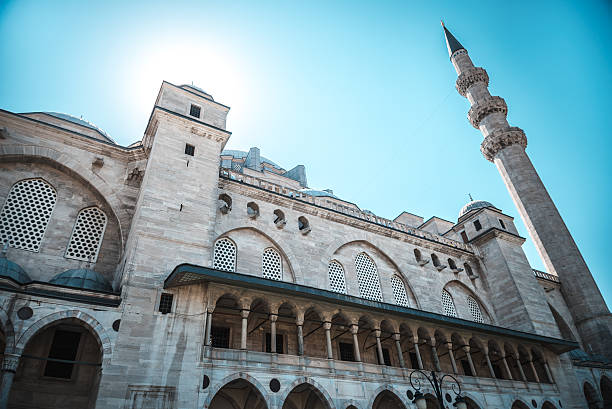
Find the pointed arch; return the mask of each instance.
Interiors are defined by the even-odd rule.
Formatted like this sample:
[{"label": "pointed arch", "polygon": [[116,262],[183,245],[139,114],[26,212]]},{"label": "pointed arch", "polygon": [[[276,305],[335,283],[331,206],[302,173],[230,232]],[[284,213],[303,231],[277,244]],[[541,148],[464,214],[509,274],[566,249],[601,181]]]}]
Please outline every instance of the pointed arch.
[{"label": "pointed arch", "polygon": [[213,268],[219,270],[231,272],[236,272],[237,247],[234,241],[228,237],[219,237],[214,243],[213,250]]},{"label": "pointed arch", "polygon": [[394,274],[391,278],[391,284],[394,296],[395,304],[406,307],[411,307],[407,293],[404,281],[400,278],[398,274]]},{"label": "pointed arch", "polygon": [[[484,323],[494,323],[494,315],[491,313],[492,309],[488,304],[471,289],[461,281],[454,279],[446,283],[443,288],[451,294],[456,301],[460,297],[459,301],[466,300],[465,303],[460,305],[461,306],[468,305],[468,311],[460,310],[457,311],[459,318],[463,318],[471,320],[474,320],[469,307],[469,303],[468,296],[472,298],[480,308]],[[465,314],[470,314],[466,316]]]},{"label": "pointed arch", "polygon": [[323,386],[319,383],[313,379],[309,377],[299,377],[287,387],[279,397],[278,401],[283,407],[290,394],[297,388],[303,385],[309,385],[313,391],[326,406],[326,409],[335,409],[331,396]]},{"label": "pointed arch", "polygon": [[377,267],[372,258],[366,252],[360,252],[355,259],[355,266],[358,280],[360,296],[363,298],[381,302],[383,301],[379,275]]},{"label": "pointed arch", "polygon": [[472,316],[473,320],[474,321],[480,323],[484,323],[484,319],[482,313],[480,305],[471,295],[467,296],[468,307]]},{"label": "pointed arch", "polygon": [[262,398],[266,408],[270,407],[268,404],[269,396],[265,387],[253,377],[243,372],[239,372],[228,376],[215,384],[211,389],[204,403],[204,409],[214,409],[211,405],[213,400],[224,387],[233,383],[242,382],[248,388],[253,388]]},{"label": "pointed arch", "polygon": [[341,263],[335,259],[331,260],[328,266],[328,271],[329,289],[332,291],[344,294],[347,292],[346,287],[346,282],[345,271]]},{"label": "pointed arch", "polygon": [[107,217],[103,210],[94,205],[80,210],[77,216],[69,242],[64,257],[72,259],[92,262],[96,262],[103,239],[107,224]]},{"label": "pointed arch", "polygon": [[398,409],[407,409],[411,407],[409,403],[404,396],[404,394],[400,393],[396,388],[389,384],[384,384],[375,390],[372,394],[372,396],[367,406],[368,409],[373,408],[375,409],[374,404],[379,396],[383,394],[391,394],[391,396],[401,403],[402,407]]},{"label": "pointed arch", "polygon": [[453,317],[457,317],[457,314],[455,304],[453,298],[449,292],[443,289],[442,292],[441,300],[445,315]]}]

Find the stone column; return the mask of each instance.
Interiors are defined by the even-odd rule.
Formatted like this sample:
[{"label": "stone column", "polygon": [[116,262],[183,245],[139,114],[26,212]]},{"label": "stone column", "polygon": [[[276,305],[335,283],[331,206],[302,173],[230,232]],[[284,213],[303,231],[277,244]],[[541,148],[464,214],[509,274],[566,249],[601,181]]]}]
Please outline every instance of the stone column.
[{"label": "stone column", "polygon": [[7,353],[5,354],[0,368],[1,374],[0,399],[0,409],[6,409],[8,406],[8,402],[9,396],[16,371],[19,363],[20,355]]},{"label": "stone column", "polygon": [[206,325],[205,334],[205,345],[210,347],[211,343],[211,334],[212,314],[213,312],[209,310],[210,311],[207,311]]},{"label": "stone column", "polygon": [[466,355],[469,365],[470,369],[472,373],[472,376],[476,377],[477,375],[477,373],[474,366],[470,352],[470,347],[466,345],[467,346],[463,346],[463,349]]},{"label": "stone column", "polygon": [[544,365],[546,372],[546,374],[548,378],[548,382],[550,383],[554,383],[554,378],[553,380],[552,374],[550,370],[550,368],[547,361],[544,361]]},{"label": "stone column", "polygon": [[248,323],[248,316],[250,312],[250,311],[246,309],[242,309],[241,312],[242,321],[241,334],[241,339],[240,348],[241,350],[245,350],[247,349],[247,345]]},{"label": "stone column", "polygon": [[486,361],[490,374],[491,378],[496,378],[496,376],[490,360],[488,347],[487,349],[486,347],[482,349],[485,356]]},{"label": "stone column", "polygon": [[513,377],[511,371],[507,362],[506,355],[503,355],[502,358],[503,365],[507,375],[510,380],[513,380]]},{"label": "stone column", "polygon": [[536,370],[533,362],[533,358],[532,357],[529,361],[530,367],[532,371],[536,382],[539,383],[540,383],[539,377]]},{"label": "stone column", "polygon": [[458,374],[458,372],[454,355],[452,342],[448,342],[447,345],[449,356],[450,361],[453,371],[454,374]]},{"label": "stone column", "polygon": [[432,358],[434,362],[434,367],[439,373],[441,370],[439,359],[436,348],[434,339],[433,339],[431,340],[430,341],[430,345],[432,353]]},{"label": "stone column", "polygon": [[328,359],[333,359],[333,353],[331,339],[331,329],[332,323],[330,322],[324,322],[324,326],[326,338],[327,355]]},{"label": "stone column", "polygon": [[415,350],[416,358],[417,356],[418,369],[423,369],[423,365],[422,360],[420,353],[418,342],[418,338],[415,338],[413,342],[413,343]]},{"label": "stone column", "polygon": [[276,330],[276,322],[278,318],[278,315],[274,314],[270,314],[270,318],[271,338],[271,353],[277,353]]},{"label": "stone column", "polygon": [[350,330],[353,338],[353,342],[355,359],[357,362],[361,362],[361,358],[359,346],[358,335],[358,325],[354,324],[350,326]]},{"label": "stone column", "polygon": [[304,350],[303,329],[303,321],[298,320],[296,321],[297,331],[297,337],[298,353],[299,357],[304,355]]},{"label": "stone column", "polygon": [[382,349],[382,346],[380,341],[381,331],[382,330],[376,329],[374,332],[376,341],[376,345],[379,363],[381,365],[385,365],[384,356]]},{"label": "stone column", "polygon": [[515,356],[515,358],[521,377],[524,382],[527,382],[527,378],[526,377],[520,361],[518,353]]},{"label": "stone column", "polygon": [[400,334],[396,332],[393,336],[395,341],[400,367],[405,367],[405,361],[404,361],[402,349],[400,341]]}]

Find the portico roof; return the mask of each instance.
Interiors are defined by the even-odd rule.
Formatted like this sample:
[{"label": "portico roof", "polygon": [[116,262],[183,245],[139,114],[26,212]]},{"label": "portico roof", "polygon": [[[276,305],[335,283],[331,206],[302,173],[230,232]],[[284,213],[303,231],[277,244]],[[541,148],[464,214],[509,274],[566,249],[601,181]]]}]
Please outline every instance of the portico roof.
[{"label": "portico roof", "polygon": [[268,279],[244,274],[222,271],[202,266],[190,264],[181,264],[176,266],[166,279],[164,283],[164,288],[168,288],[210,282],[285,294],[292,297],[300,297],[312,300],[361,309],[400,316],[407,319],[413,319],[453,327],[459,330],[475,331],[501,337],[511,337],[525,341],[539,343],[560,354],[580,347],[577,342],[518,331],[498,326],[471,321],[422,310],[369,300],[353,296],[293,283]]}]

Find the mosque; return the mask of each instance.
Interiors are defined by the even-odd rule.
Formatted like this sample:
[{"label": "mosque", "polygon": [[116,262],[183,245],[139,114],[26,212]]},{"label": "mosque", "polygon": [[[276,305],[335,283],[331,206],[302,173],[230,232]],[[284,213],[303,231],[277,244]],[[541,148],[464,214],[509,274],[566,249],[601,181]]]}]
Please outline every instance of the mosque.
[{"label": "mosque", "polygon": [[525,409],[612,408],[612,317],[581,254],[529,158],[525,132],[508,124],[505,99],[489,94],[487,71],[473,64],[466,48],[444,27],[450,60],[458,75],[456,89],[469,103],[468,121],[483,134],[482,154],[496,166],[546,266],[546,272],[531,269],[513,218],[489,201],[472,201],[459,210],[457,220],[421,216],[405,211],[393,219],[381,217],[328,191],[310,188],[303,164],[286,169],[261,155],[260,149],[224,150],[231,134],[225,127],[229,108],[196,86],[162,83],[141,141],[126,147],[116,144],[106,132],[82,119],[55,112],[15,113],[0,109],[0,338],[1,364],[0,408],[251,409],[399,409],[416,408]]}]

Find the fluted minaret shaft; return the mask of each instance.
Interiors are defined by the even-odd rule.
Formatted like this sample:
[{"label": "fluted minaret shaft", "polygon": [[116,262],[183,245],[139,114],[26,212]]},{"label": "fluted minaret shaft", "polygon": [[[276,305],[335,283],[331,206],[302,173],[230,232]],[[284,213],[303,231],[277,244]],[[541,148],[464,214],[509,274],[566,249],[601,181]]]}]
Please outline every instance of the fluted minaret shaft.
[{"label": "fluted minaret shaft", "polygon": [[484,137],[480,150],[488,161],[495,163],[528,230],[549,272],[558,275],[561,281],[563,294],[574,320],[584,347],[587,351],[601,354],[612,359],[612,349],[610,345],[612,338],[612,317],[598,288],[578,248],[526,152],[527,140],[524,132],[519,128],[510,126],[506,120],[507,108],[505,101],[500,97],[491,95],[488,90],[489,78],[485,70],[474,66],[466,49],[444,28],[451,61],[458,75],[456,86],[458,92],[472,104],[467,117],[474,127],[480,130]]}]

